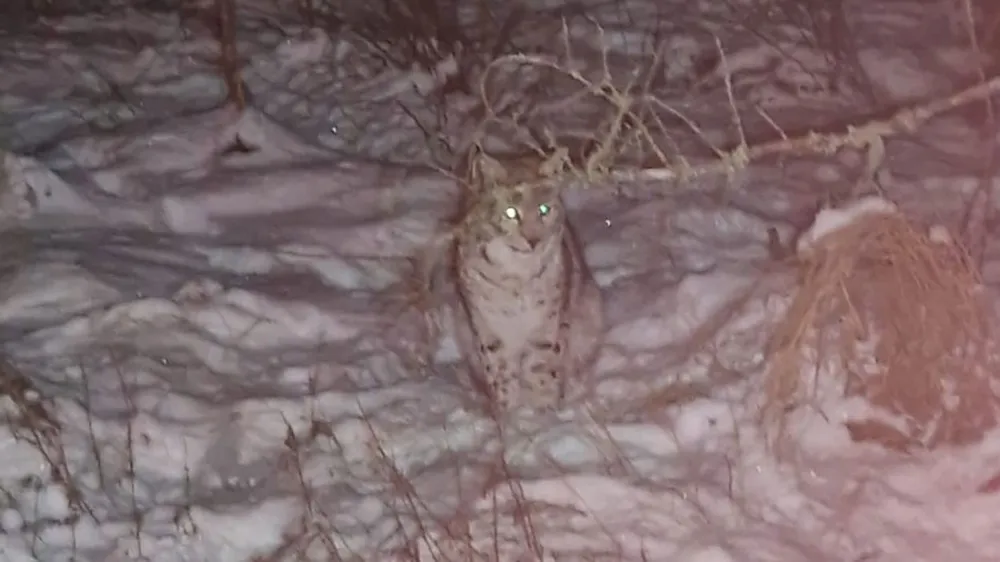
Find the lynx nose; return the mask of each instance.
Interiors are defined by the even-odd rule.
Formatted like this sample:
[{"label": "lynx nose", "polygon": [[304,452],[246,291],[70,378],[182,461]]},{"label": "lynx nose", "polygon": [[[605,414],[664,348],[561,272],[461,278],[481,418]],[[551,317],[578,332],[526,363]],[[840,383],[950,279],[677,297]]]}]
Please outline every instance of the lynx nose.
[{"label": "lynx nose", "polygon": [[538,246],[544,237],[545,232],[542,225],[530,222],[526,222],[521,224],[521,234],[530,249],[533,250]]}]

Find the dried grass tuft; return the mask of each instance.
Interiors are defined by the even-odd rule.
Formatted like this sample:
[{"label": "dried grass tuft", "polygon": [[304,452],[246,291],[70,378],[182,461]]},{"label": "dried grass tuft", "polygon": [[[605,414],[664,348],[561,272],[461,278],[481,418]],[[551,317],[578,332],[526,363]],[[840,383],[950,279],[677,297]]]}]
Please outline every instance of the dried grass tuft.
[{"label": "dried grass tuft", "polygon": [[785,411],[801,399],[806,349],[821,350],[815,361],[822,362],[830,342],[848,374],[845,395],[865,397],[884,416],[877,420],[853,420],[846,425],[855,440],[875,441],[892,448],[932,447],[943,444],[959,444],[976,440],[996,424],[995,397],[989,385],[996,360],[989,345],[991,326],[990,313],[985,304],[978,271],[964,250],[954,243],[937,241],[912,226],[902,214],[871,213],[816,241],[807,256],[800,256],[799,290],[770,344],[770,368],[766,381],[765,421],[780,427]]}]

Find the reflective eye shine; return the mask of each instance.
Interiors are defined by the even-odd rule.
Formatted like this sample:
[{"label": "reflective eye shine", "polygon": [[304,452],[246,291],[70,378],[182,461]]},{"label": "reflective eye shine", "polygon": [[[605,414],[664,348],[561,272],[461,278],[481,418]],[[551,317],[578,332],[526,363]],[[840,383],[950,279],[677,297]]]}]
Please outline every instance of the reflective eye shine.
[{"label": "reflective eye shine", "polygon": [[510,206],[505,209],[504,214],[506,218],[510,219],[515,220],[519,218],[519,213],[516,207]]},{"label": "reflective eye shine", "polygon": [[541,217],[542,216],[546,216],[550,213],[551,209],[550,205],[544,204],[540,204],[538,207],[538,211]]}]

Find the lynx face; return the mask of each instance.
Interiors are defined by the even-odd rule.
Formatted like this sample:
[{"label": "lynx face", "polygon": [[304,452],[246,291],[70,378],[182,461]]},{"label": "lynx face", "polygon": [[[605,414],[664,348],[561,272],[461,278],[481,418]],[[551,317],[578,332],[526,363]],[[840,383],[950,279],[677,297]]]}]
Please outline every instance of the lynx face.
[{"label": "lynx face", "polygon": [[472,213],[471,219],[481,223],[476,226],[489,227],[481,233],[484,241],[499,242],[514,252],[524,254],[544,251],[552,243],[558,243],[561,239],[565,222],[564,211],[556,188],[538,184],[529,184],[525,183],[509,187],[493,187],[490,193],[484,197],[478,212]]}]

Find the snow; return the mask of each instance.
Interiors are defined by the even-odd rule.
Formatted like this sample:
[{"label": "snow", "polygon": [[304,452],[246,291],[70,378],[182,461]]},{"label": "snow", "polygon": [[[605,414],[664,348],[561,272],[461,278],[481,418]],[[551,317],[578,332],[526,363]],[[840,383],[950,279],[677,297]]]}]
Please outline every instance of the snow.
[{"label": "snow", "polygon": [[[125,12],[67,17],[2,35],[0,143],[6,150],[0,205],[0,325],[7,365],[0,365],[0,558],[13,561],[119,560],[240,562],[254,560],[571,560],[725,562],[997,560],[1000,546],[994,523],[1000,496],[982,491],[1000,468],[1000,430],[969,446],[905,455],[852,441],[841,422],[865,410],[865,403],[841,397],[842,373],[825,373],[812,402],[788,413],[788,439],[776,450],[759,424],[767,336],[793,295],[795,270],[768,260],[769,227],[800,251],[866,213],[908,213],[932,220],[931,238],[948,242],[975,178],[944,171],[914,147],[889,145],[889,159],[906,170],[892,177],[912,188],[816,211],[825,194],[853,181],[850,155],[754,164],[734,184],[636,185],[573,192],[566,199],[607,302],[610,325],[591,390],[554,415],[519,411],[498,425],[458,386],[452,338],[430,350],[405,291],[413,258],[455,208],[456,184],[428,166],[436,140],[465,147],[473,135],[475,95],[455,93],[446,119],[427,100],[461,65],[453,52],[427,67],[390,69],[353,35],[306,29],[264,4],[244,15],[266,14],[267,26],[241,31],[244,74],[254,102],[243,115],[216,103],[224,88],[213,66],[214,40],[168,15]],[[736,94],[795,130],[857,106],[857,98],[816,87],[813,77],[828,71],[826,56],[785,28],[773,44],[731,29],[723,39]],[[663,70],[664,94],[713,139],[733,139],[719,67],[709,66],[716,42],[675,26],[667,39],[677,58]],[[942,79],[899,48],[872,40],[862,53],[881,89],[920,98]],[[617,18],[596,8],[591,22],[567,23],[577,54],[607,49],[615,73],[623,73],[653,32],[640,22],[601,38],[592,22]],[[936,21],[908,3],[855,3],[857,32],[925,37]],[[594,127],[582,96],[567,95],[541,104],[566,120],[566,129]],[[950,116],[929,125],[960,154],[967,123]],[[975,70],[959,37],[936,52],[954,72]],[[522,38],[531,48],[561,49],[550,34]],[[427,139],[413,119],[440,126],[439,139]],[[573,60],[582,73],[602,61]],[[496,68],[499,83],[522,84]],[[495,93],[518,104],[515,89]],[[228,151],[237,138],[252,151]]]},{"label": "snow", "polygon": [[895,204],[877,196],[867,196],[851,202],[842,207],[822,209],[816,216],[812,225],[804,232],[800,236],[797,243],[797,250],[800,255],[810,252],[819,240],[849,226],[856,221],[868,215],[890,215],[897,214],[898,210]]}]

